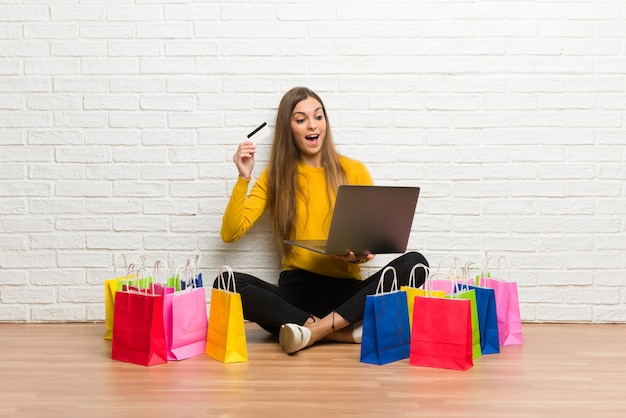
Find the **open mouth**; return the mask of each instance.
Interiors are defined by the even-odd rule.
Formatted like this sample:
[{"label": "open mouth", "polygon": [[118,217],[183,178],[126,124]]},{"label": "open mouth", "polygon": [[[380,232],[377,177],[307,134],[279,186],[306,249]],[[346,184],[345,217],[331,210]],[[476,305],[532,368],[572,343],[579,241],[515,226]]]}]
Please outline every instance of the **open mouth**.
[{"label": "open mouth", "polygon": [[316,143],[317,142],[319,138],[319,134],[313,134],[305,136],[305,138],[308,142],[312,143]]}]

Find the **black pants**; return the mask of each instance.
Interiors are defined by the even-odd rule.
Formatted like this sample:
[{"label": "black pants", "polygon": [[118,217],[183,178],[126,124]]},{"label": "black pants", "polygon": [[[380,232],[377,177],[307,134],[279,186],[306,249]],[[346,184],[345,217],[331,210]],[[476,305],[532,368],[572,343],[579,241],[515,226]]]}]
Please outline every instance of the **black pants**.
[{"label": "black pants", "polygon": [[[241,294],[244,318],[257,324],[273,334],[278,334],[281,325],[287,323],[304,324],[311,314],[322,318],[334,310],[351,324],[361,321],[363,318],[366,296],[375,293],[383,268],[365,280],[341,279],[316,274],[302,270],[282,271],[277,285],[271,284],[251,275],[235,272],[236,291]],[[416,252],[409,252],[391,261],[387,266],[393,266],[396,270],[399,288],[407,284],[411,269],[419,263],[429,266],[424,256]],[[424,281],[425,274],[424,269],[419,268],[415,270],[416,286],[420,286]],[[394,274],[387,272],[384,281],[384,291],[390,291]],[[217,279],[213,287],[217,286]]]}]

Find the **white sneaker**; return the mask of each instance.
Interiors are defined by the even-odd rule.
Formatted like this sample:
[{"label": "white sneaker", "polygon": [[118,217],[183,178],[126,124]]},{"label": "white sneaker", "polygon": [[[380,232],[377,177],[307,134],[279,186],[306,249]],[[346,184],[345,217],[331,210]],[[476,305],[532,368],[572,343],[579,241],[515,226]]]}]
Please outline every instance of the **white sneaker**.
[{"label": "white sneaker", "polygon": [[279,336],[279,343],[284,352],[288,354],[294,353],[307,347],[311,338],[311,331],[306,327],[291,323],[281,325]]},{"label": "white sneaker", "polygon": [[354,341],[354,343],[359,344],[361,344],[362,340],[362,336],[363,328],[362,321],[353,325],[352,333],[352,337]]}]

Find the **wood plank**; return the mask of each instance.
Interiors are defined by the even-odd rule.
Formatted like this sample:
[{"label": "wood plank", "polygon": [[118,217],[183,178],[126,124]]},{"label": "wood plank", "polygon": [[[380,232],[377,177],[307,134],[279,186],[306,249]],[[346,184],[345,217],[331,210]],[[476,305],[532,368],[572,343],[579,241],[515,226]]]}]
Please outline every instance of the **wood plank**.
[{"label": "wood plank", "polygon": [[110,341],[102,340],[104,324],[0,324],[0,416],[27,418],[32,417],[201,417],[348,417],[586,417],[626,417],[626,325],[596,324],[524,324],[525,345],[504,347],[501,353],[479,357],[472,368],[464,372],[415,367],[406,360],[382,366],[359,363],[360,346],[351,344],[321,344],[291,356],[284,355],[275,340],[254,324],[247,324],[249,362],[225,365],[205,355],[159,366],[146,367],[110,360]]}]

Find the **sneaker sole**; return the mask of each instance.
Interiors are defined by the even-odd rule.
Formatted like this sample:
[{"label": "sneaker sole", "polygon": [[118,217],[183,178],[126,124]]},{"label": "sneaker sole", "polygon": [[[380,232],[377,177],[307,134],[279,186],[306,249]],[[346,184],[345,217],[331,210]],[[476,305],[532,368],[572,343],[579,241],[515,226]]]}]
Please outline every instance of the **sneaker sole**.
[{"label": "sneaker sole", "polygon": [[285,353],[291,354],[297,351],[295,341],[295,335],[292,328],[282,325],[280,329],[279,338],[279,344]]}]

